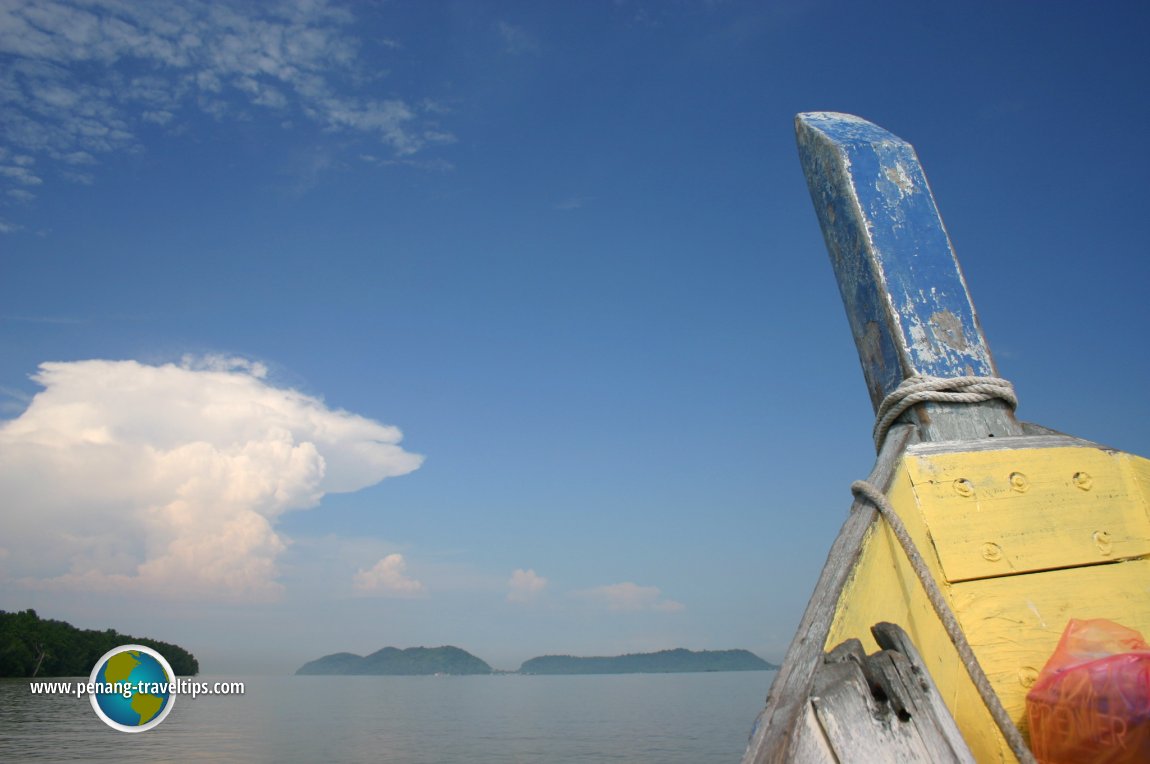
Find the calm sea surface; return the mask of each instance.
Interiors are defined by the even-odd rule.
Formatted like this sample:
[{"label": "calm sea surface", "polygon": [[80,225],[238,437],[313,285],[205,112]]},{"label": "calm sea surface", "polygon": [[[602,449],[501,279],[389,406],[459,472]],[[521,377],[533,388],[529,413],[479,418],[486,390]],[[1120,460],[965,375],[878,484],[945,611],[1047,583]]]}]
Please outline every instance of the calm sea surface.
[{"label": "calm sea surface", "polygon": [[212,760],[242,762],[393,762],[397,764],[624,762],[676,763],[738,762],[774,672],[731,672],[725,673],[588,676],[359,677],[197,677],[197,681],[246,681],[246,693],[241,696],[179,696],[168,719],[152,730],[132,735],[112,730],[96,717],[87,698],[30,695],[27,680],[0,680],[0,761],[102,761],[147,762]]}]

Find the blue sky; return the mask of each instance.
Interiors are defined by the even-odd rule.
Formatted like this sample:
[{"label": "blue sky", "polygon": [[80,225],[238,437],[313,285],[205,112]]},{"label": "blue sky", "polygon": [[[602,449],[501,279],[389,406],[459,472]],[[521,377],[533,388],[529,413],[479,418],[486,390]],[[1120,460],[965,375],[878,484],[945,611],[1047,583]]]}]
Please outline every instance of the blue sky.
[{"label": "blue sky", "polygon": [[914,143],[923,162],[1002,373],[1018,387],[1021,418],[1147,455],[1147,253],[1143,231],[1150,79],[1144,48],[1150,14],[1141,4],[726,2],[282,2],[0,2],[0,496],[0,606],[183,644],[212,672],[287,672],[324,653],[455,643],[506,669],[540,653],[610,654],[672,647],[749,649],[780,660],[849,504],[849,482],[869,472],[871,408],[793,143],[794,113],[823,109],[860,114]]}]

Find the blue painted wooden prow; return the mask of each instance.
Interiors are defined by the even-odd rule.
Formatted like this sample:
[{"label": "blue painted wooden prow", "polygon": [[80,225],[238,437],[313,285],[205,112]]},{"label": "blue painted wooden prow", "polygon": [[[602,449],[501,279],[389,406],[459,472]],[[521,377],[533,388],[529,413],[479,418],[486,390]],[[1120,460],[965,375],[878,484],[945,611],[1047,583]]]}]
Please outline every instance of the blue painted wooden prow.
[{"label": "blue painted wooden prow", "polygon": [[[940,377],[997,376],[995,365],[981,329],[967,287],[915,151],[909,143],[861,118],[840,113],[812,112],[795,117],[799,153],[854,336],[874,408],[906,378],[916,375]],[[969,410],[962,412],[953,404],[922,403],[912,414],[928,440],[964,439],[1022,434],[1008,406],[998,400],[979,405],[981,422],[972,427]]]}]

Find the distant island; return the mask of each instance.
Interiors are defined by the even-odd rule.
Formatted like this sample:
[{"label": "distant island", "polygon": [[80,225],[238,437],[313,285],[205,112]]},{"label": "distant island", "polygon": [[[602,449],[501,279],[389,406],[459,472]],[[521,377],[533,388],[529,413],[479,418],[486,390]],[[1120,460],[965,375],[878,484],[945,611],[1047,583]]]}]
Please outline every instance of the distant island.
[{"label": "distant island", "polygon": [[329,655],[307,663],[297,670],[296,675],[423,675],[446,674],[459,675],[492,674],[492,668],[486,662],[459,648],[452,646],[432,647],[417,647],[402,649],[386,647],[365,657],[346,652]]},{"label": "distant island", "polygon": [[431,675],[438,674],[461,675],[512,673],[542,675],[658,673],[676,673],[774,670],[778,667],[745,650],[691,651],[682,648],[657,652],[608,657],[540,656],[524,662],[517,672],[494,671],[489,664],[464,650],[452,646],[434,647],[417,647],[402,649],[386,647],[365,657],[346,652],[329,655],[307,663],[297,670],[296,675]]},{"label": "distant island", "polygon": [[577,657],[565,655],[551,655],[532,658],[521,665],[518,673],[542,675],[658,673],[676,673],[774,670],[779,668],[744,649],[691,651],[681,648],[650,653],[643,653],[609,657]]},{"label": "distant island", "polygon": [[122,645],[137,644],[155,649],[166,659],[175,673],[181,676],[193,676],[199,673],[198,660],[184,648],[164,642],[122,634],[112,629],[102,631],[81,629],[59,620],[41,619],[33,609],[19,612],[7,612],[0,610],[0,677],[60,677],[89,676],[98,660],[107,652]]}]

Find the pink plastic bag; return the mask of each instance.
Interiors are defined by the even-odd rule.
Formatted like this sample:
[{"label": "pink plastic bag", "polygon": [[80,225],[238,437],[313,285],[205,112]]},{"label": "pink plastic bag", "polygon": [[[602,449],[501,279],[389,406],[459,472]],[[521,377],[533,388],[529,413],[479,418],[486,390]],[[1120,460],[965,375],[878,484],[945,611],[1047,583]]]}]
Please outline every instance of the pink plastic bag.
[{"label": "pink plastic bag", "polygon": [[1139,632],[1104,619],[1079,621],[1071,619],[1056,649],[1027,695],[1027,710],[1031,748],[1040,764],[1142,764],[1150,761],[1150,647]]}]

